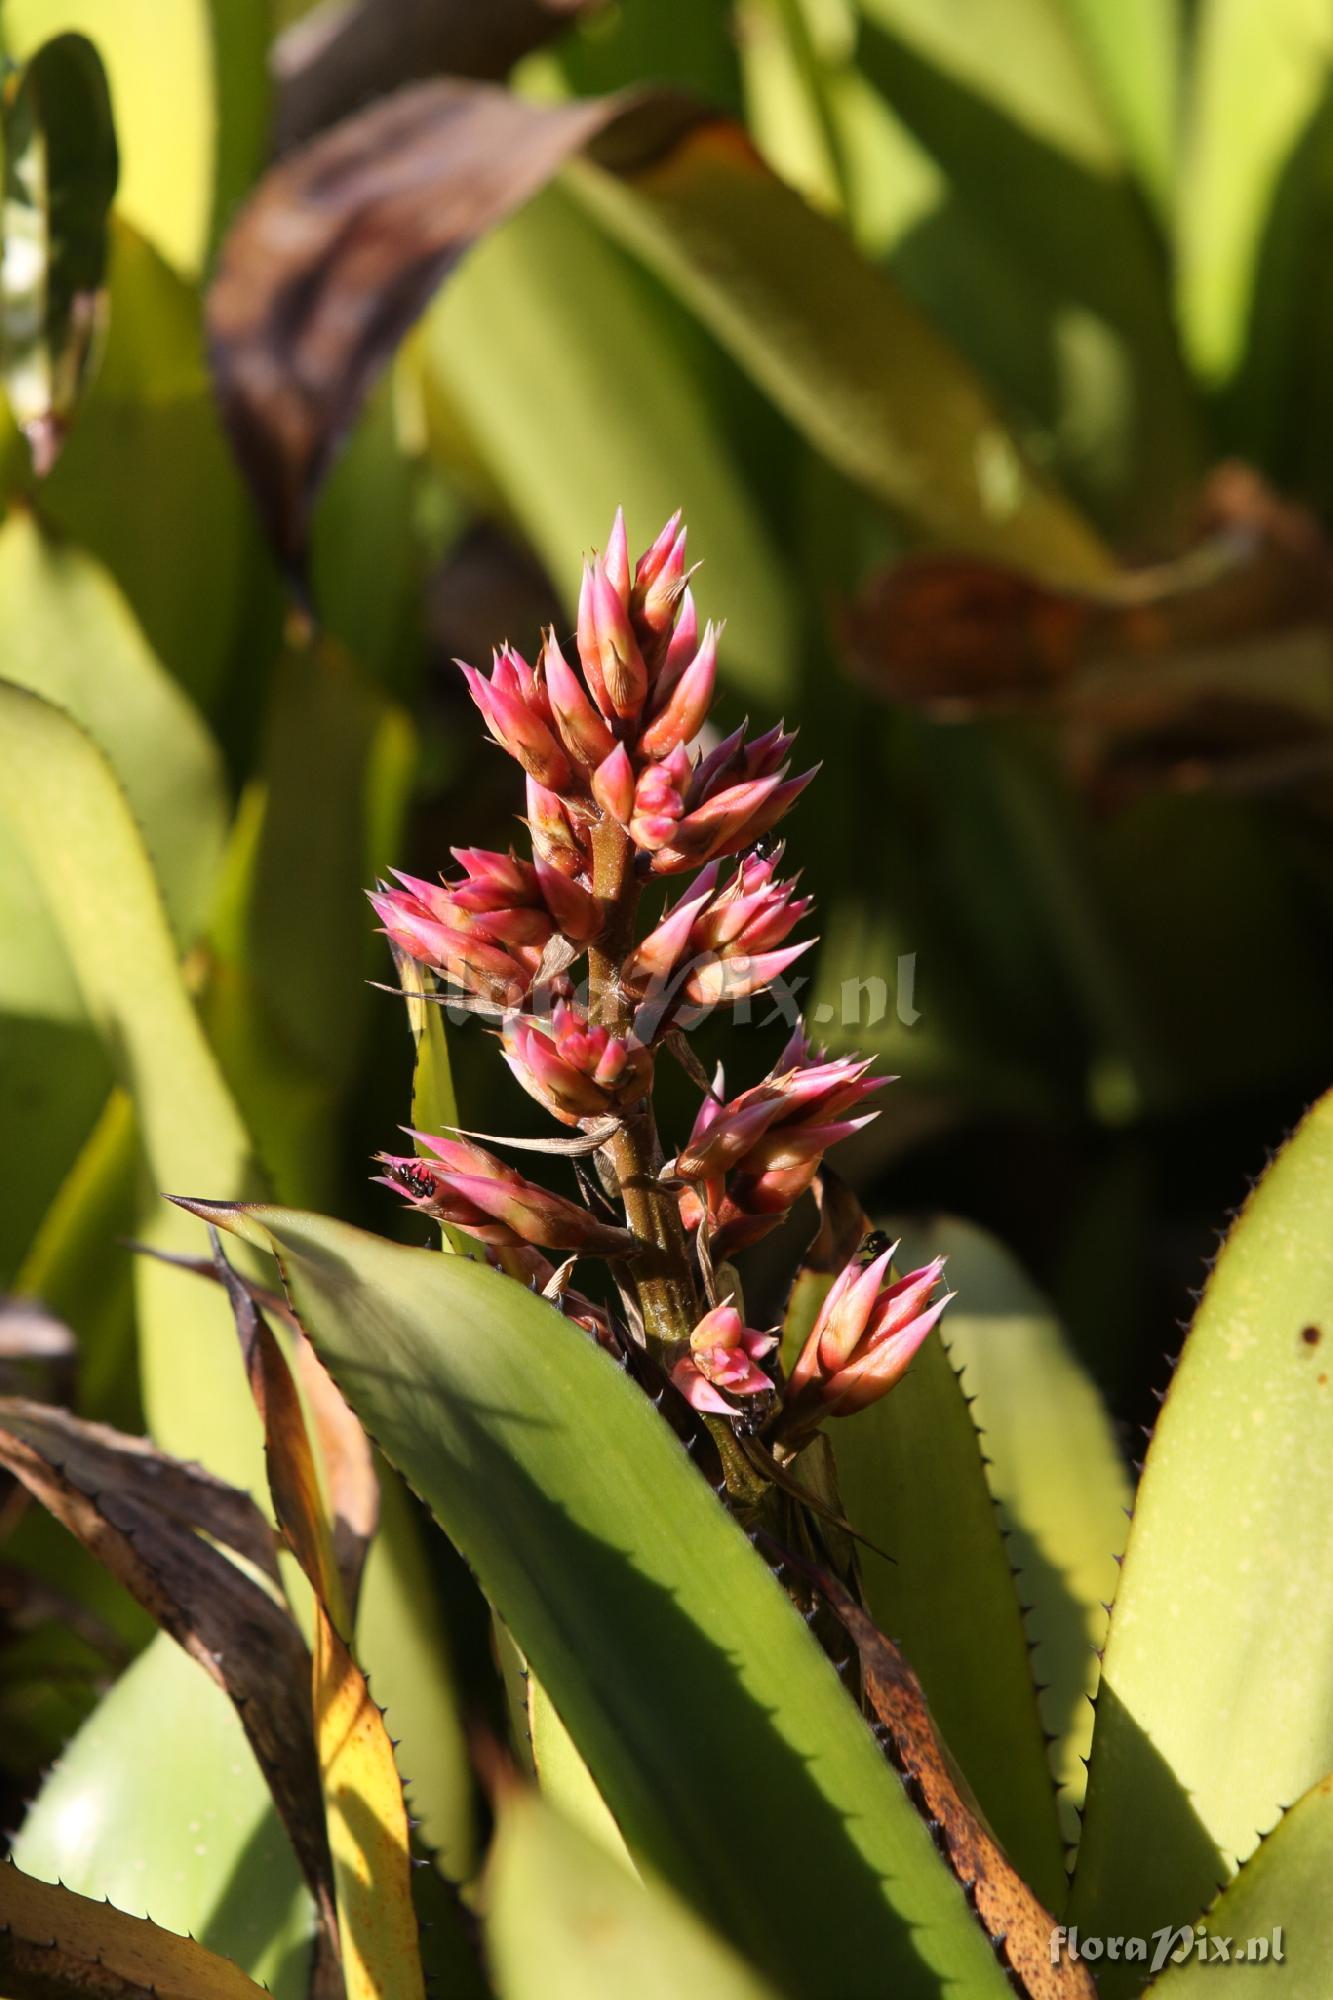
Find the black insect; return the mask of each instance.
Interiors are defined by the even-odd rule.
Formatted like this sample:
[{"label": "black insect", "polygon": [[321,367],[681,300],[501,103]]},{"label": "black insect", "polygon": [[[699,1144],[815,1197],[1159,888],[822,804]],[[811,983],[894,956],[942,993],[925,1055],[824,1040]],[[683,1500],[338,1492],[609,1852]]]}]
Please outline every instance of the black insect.
[{"label": "black insect", "polygon": [[428,1198],[435,1193],[435,1183],[428,1171],[410,1162],[393,1164],[390,1168],[390,1176],[400,1184],[409,1194],[421,1199]]},{"label": "black insect", "polygon": [[855,1261],[859,1267],[863,1268],[892,1248],[892,1240],[882,1229],[873,1229],[864,1236],[855,1254]]}]

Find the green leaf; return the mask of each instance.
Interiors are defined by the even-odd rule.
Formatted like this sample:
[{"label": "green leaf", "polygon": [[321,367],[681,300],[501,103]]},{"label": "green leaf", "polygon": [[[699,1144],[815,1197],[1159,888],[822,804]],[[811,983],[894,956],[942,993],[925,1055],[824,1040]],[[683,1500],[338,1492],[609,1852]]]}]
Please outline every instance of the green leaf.
[{"label": "green leaf", "polygon": [[951,1977],[979,1996],[1003,1991],[1003,1975],[895,1777],[797,1614],[647,1401],[605,1356],[524,1287],[468,1260],[390,1244],[330,1221],[266,1207],[215,1210],[197,1203],[196,1210],[277,1251],[310,1336],[363,1421],[455,1540],[553,1700],[632,1849],[794,1994],[858,1991],[873,1964],[876,1984],[926,1996]]},{"label": "green leaf", "polygon": [[27,1874],[54,1881],[180,1932],[235,1961],[283,2000],[305,2000],[311,1910],[309,1898],[234,1709],[224,1693],[169,1637],[160,1634],[108,1693],[48,1778],[14,1845],[14,1860]]},{"label": "green leaf", "polygon": [[686,2000],[706,1994],[709,2000],[763,2000],[774,1992],[664,1887],[639,1883],[587,1836],[532,1794],[512,1793],[504,1802],[488,1869],[487,1949],[500,2000]]},{"label": "green leaf", "polygon": [[[43,514],[109,567],[159,658],[191,693],[236,732],[246,714],[237,674],[257,675],[277,646],[277,599],[259,564],[257,527],[222,433],[205,369],[199,291],[167,264],[148,240],[118,216],[112,239],[109,328],[104,355],[80,405],[79,420],[41,494]],[[126,494],[151,495],[151,504],[126,505]]]},{"label": "green leaf", "polygon": [[1176,172],[1178,119],[1184,35],[1180,11],[1157,0],[1063,0],[1064,9],[1081,43],[1098,92],[1112,114],[1123,146],[1160,215],[1170,217]]},{"label": "green leaf", "polygon": [[116,144],[105,75],[95,47],[83,37],[65,34],[39,48],[3,101],[4,165],[3,262],[0,266],[0,351],[4,384],[14,419],[27,435],[39,475],[51,469],[72,416],[93,344],[106,259],[106,220],[117,176]]},{"label": "green leaf", "polygon": [[45,534],[30,514],[15,511],[0,529],[0,659],[5,677],[62,708],[82,724],[107,757],[142,833],[178,938],[187,943],[202,915],[222,850],[226,813],[225,787],[220,758],[194,707],[156,661],[124,598],[98,562]]},{"label": "green leaf", "polygon": [[79,0],[5,0],[4,33],[9,53],[20,61],[51,36],[70,29],[87,35],[99,50],[109,78],[123,160],[118,203],[124,215],[186,275],[199,275],[218,215],[228,214],[248,183],[264,143],[267,10],[259,0]]},{"label": "green leaf", "polygon": [[[182,980],[156,880],[124,796],[98,748],[68,715],[26,690],[0,683],[0,806],[22,844],[60,930],[90,1017],[100,1031],[133,1101],[144,1148],[158,1186],[231,1186],[239,1193],[253,1184],[249,1141],[206,1043]],[[203,1291],[188,1275],[142,1259],[138,1277],[142,1374],[147,1412],[158,1442],[178,1456],[196,1456],[235,1484],[264,1491],[259,1435],[224,1302]],[[168,1246],[182,1241],[182,1225],[163,1216],[158,1240]]]},{"label": "green leaf", "polygon": [[[1062,464],[1113,523],[1168,528],[1173,504],[1197,477],[1199,448],[1191,387],[1177,345],[1165,259],[1061,0],[1012,0],[1002,26],[992,9],[971,2],[947,13],[914,0],[862,0],[861,65],[944,178],[931,215],[898,244],[893,266],[902,283],[981,366],[991,357],[993,387],[1031,418],[1055,424]],[[1006,299],[1001,326],[1018,294],[1031,311],[1030,356],[1005,353],[995,330],[970,329],[976,280],[955,259],[961,234],[977,242],[986,286]]]},{"label": "green leaf", "polygon": [[[1333,1953],[1333,1907],[1326,1891],[1333,1862],[1333,1776],[1312,1787],[1283,1817],[1207,1913],[1205,1924],[1210,1938],[1231,1941],[1225,1987],[1246,2000],[1278,1990],[1289,2000],[1324,2000]],[[1211,1943],[1206,1961],[1195,1953],[1164,1971],[1149,1990],[1165,2000],[1203,2000],[1216,1989],[1218,1958]],[[1281,1972],[1270,1970],[1281,1952]]]},{"label": "green leaf", "polygon": [[[1250,1195],[1214,1265],[1148,1452],[1107,1642],[1071,1918],[1098,1933],[1141,1933],[1193,1917],[1289,1801],[1333,1767],[1333,1549],[1326,1531],[1333,1495],[1333,1095],[1317,1101]],[[1107,1992],[1126,1990],[1133,1969],[1106,1966]]]},{"label": "green leaf", "polygon": [[940,1217],[927,1225],[904,1223],[902,1259],[908,1268],[946,1253],[950,1286],[959,1294],[942,1324],[951,1362],[959,1370],[987,1461],[987,1482],[999,1512],[1029,1641],[1043,1727],[1055,1740],[1051,1750],[1067,1839],[1075,1840],[1093,1717],[1090,1701],[1098,1679],[1097,1652],[1106,1636],[1105,1604],[1114,1594],[1132,1489],[1098,1391],[1073,1354],[1049,1305],[1003,1246],[968,1221]]},{"label": "green leaf", "polygon": [[1002,1846],[1045,1904],[1057,1910],[1064,1895],[1065,1877],[1054,1789],[1014,1580],[983,1463],[984,1440],[979,1438],[951,1348],[950,1313],[891,1396],[829,1429],[846,1518],[875,1547],[858,1551],[867,1609],[878,1626],[898,1643],[922,1682],[931,1712]]},{"label": "green leaf", "polygon": [[[707,602],[715,578],[725,581],[728,628],[722,647],[723,667],[745,691],[779,702],[796,681],[798,616],[786,568],[751,492],[733,440],[736,383],[684,312],[597,228],[566,190],[552,187],[478,246],[433,305],[423,326],[419,350],[430,402],[441,394],[557,585],[571,618],[577,595],[579,550],[603,546],[617,506],[623,505],[636,545],[644,546],[674,509],[684,508],[693,547],[708,558],[697,587]],[[438,409],[433,427],[437,450],[447,451],[447,428]],[[597,338],[590,342],[585,301],[597,299]],[[645,416],[651,411],[653,447],[645,450]],[[555,465],[559,478],[542,477],[537,468]],[[763,405],[744,414],[764,421]]]},{"label": "green leaf", "polygon": [[637,1872],[614,1818],[545,1690],[529,1671],[526,1681],[526,1709],[533,1768],[542,1794],[564,1818],[632,1875]]},{"label": "green leaf", "polygon": [[1272,0],[1258,8],[1243,0],[1200,0],[1195,31],[1196,48],[1178,212],[1178,309],[1184,342],[1196,369],[1209,386],[1221,387],[1237,372],[1264,304],[1259,288],[1269,239],[1300,146],[1327,91],[1333,50],[1333,26],[1322,0]]},{"label": "green leaf", "polygon": [[414,1818],[427,1845],[438,1850],[440,1866],[453,1881],[468,1881],[475,1870],[477,1837],[465,1718],[438,1600],[414,1510],[393,1472],[381,1468],[380,1524],[367,1556],[358,1609],[356,1656],[367,1675],[375,1700],[385,1711]]},{"label": "green leaf", "polygon": [[564,176],[606,228],[682,297],[802,433],[840,469],[901,513],[915,533],[1034,567],[1043,574],[1090,581],[1106,572],[1108,557],[1092,530],[1026,463],[980,382],[891,282],[861,258],[844,234],[773,177],[732,127],[704,121],[650,160],[614,171],[578,160]]}]

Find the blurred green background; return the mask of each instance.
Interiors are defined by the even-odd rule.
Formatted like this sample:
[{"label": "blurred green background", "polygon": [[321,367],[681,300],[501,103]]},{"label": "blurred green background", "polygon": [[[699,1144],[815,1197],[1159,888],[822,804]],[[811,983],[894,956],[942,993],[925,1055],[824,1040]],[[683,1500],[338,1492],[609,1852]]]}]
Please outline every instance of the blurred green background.
[{"label": "blurred green background", "polygon": [[[156,1195],[273,1193],[386,1231],[410,1227],[367,1181],[367,1157],[409,1114],[411,1048],[361,890],[391,863],[431,875],[455,842],[504,846],[516,806],[510,766],[486,752],[451,659],[570,627],[581,559],[623,503],[637,547],[683,507],[705,614],[725,617],[723,722],[788,720],[824,774],[790,824],[789,854],[819,899],[821,943],[803,999],[820,1039],[877,1055],[901,1079],[841,1165],[872,1212],[955,1212],[995,1231],[1053,1297],[1132,1445],[1219,1222],[1328,1073],[1333,888],[1329,525],[1333,524],[1333,17],[1322,0],[626,0],[602,7],[354,5],[334,15],[250,0],[4,0],[5,156],[0,677],[70,713],[86,734],[50,731],[20,701],[0,724],[0,1287],[41,1300],[78,1334],[78,1407],[246,1475],[255,1439],[219,1424],[208,1358],[219,1307],[189,1278],[131,1257],[128,1239],[193,1244]],[[505,75],[533,103],[671,85],[731,122],[636,177],[579,159],[468,252],[379,372],[314,509],[306,618],[291,596],[221,424],[203,330],[218,250],[280,141],[309,138],[373,94],[434,74]],[[11,1631],[0,1669],[0,1730],[16,1800],[144,1633],[136,1615],[67,1555],[60,1576],[87,1629],[55,1640],[16,1578],[43,1564],[42,1527],[13,1506],[0,1516]],[[520,1099],[478,1028],[453,1044],[461,1122],[487,1132],[525,1129]],[[704,1038],[741,1085],[761,1075],[785,1029],[755,1024]],[[666,1110],[668,1144],[691,1115],[685,1086]]]}]

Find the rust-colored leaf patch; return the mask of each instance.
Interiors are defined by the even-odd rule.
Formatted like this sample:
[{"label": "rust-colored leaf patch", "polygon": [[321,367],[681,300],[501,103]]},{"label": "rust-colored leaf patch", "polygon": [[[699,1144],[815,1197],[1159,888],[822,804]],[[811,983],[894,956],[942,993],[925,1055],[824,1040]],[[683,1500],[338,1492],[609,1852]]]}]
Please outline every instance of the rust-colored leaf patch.
[{"label": "rust-colored leaf patch", "polygon": [[1096,1987],[1086,1966],[1065,1957],[1052,1964],[1051,1941],[1056,1923],[1002,1851],[936,1729],[918,1679],[902,1655],[835,1577],[774,1544],[775,1552],[809,1578],[841,1622],[858,1650],[865,1696],[886,1737],[888,1750],[999,1954],[1029,2000],[1096,2000]]}]

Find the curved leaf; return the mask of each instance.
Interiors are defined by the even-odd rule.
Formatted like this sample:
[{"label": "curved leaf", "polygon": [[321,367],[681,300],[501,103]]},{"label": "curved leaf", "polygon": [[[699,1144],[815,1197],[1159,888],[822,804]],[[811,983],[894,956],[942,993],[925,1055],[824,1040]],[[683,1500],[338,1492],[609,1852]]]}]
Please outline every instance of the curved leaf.
[{"label": "curved leaf", "polygon": [[552,1698],[637,1858],[648,1862],[794,1994],[934,1993],[942,1976],[980,1996],[1003,1991],[1003,1975],[903,1791],[797,1614],[647,1401],[579,1331],[516,1283],[465,1259],[393,1245],[334,1222],[272,1208],[192,1204],[196,1212],[278,1251],[297,1308],[327,1366],[371,1431],[457,1542]]},{"label": "curved leaf", "polygon": [[144,837],[178,938],[189,943],[211,890],[222,848],[226,816],[225,783],[219,754],[192,704],[154,658],[124,598],[97,561],[47,535],[30,513],[14,512],[0,528],[0,666],[6,679],[29,689],[73,715],[105,753]]},{"label": "curved leaf", "polygon": [[71,1888],[199,1939],[200,1943],[234,1960],[282,2000],[306,2000],[312,1905],[233,1706],[222,1691],[167,1635],[159,1635],[109,1692],[50,1773],[14,1844],[14,1858],[24,1872]]},{"label": "curved leaf", "polygon": [[0,265],[0,345],[4,383],[13,417],[27,436],[39,477],[51,469],[73,415],[97,327],[99,300],[106,263],[106,221],[117,177],[116,143],[105,75],[95,47],[82,36],[65,34],[42,46],[5,94],[3,109],[4,170],[3,261]]},{"label": "curved leaf", "polygon": [[[728,621],[721,666],[733,685],[776,706],[791,696],[797,676],[799,617],[790,575],[733,448],[736,397],[750,392],[688,316],[605,234],[566,189],[556,185],[480,244],[427,313],[416,349],[425,376],[428,412],[441,391],[558,588],[571,618],[579,584],[574,552],[602,545],[617,506],[623,506],[632,533],[644,542],[677,506],[685,509],[692,545],[708,555],[698,588],[704,601],[724,578]],[[750,449],[768,414],[757,397],[745,415]],[[596,342],[589,341],[586,300],[598,299]],[[540,463],[561,465],[558,482],[531,476]],[[445,450],[446,426],[435,414],[436,451]],[[653,448],[644,451],[644,420],[652,410]]]},{"label": "curved leaf", "polygon": [[[81,401],[77,424],[41,492],[42,514],[104,563],[126,595],[156,654],[183,686],[238,734],[244,720],[233,673],[252,674],[277,644],[277,617],[261,555],[258,530],[214,406],[204,359],[199,294],[122,215],[116,215],[111,240],[109,323],[104,351]],[[126,495],[151,496],[151,504],[126,505]]]},{"label": "curved leaf", "polygon": [[[1226,1987],[1246,2000],[1271,1995],[1277,1982],[1286,2000],[1324,2000],[1333,1956],[1333,1905],[1326,1891],[1333,1863],[1333,1779],[1331,1775],[1310,1790],[1279,1822],[1208,1911],[1203,1923],[1210,1940],[1206,1958],[1194,1951],[1166,1969],[1149,1989],[1163,2000],[1205,2000],[1216,1987],[1215,1968],[1222,1962],[1211,1939],[1228,1940]],[[1283,1967],[1277,1975],[1269,1968],[1277,1962]]]},{"label": "curved leaf", "polygon": [[935,1720],[1004,1849],[1050,1909],[1059,1909],[1066,1885],[1056,1803],[1015,1582],[983,1461],[984,1445],[967,1405],[946,1315],[939,1340],[929,1340],[891,1396],[828,1429],[847,1520],[875,1546],[857,1551],[867,1609],[876,1624],[896,1641],[919,1676]]},{"label": "curved leaf", "polygon": [[1066,1838],[1076,1840],[1093,1719],[1090,1701],[1098,1680],[1098,1654],[1106,1632],[1105,1604],[1114,1596],[1132,1488],[1097,1389],[1072,1353],[1049,1305],[1003,1246],[968,1221],[944,1217],[902,1225],[903,1261],[908,1269],[945,1253],[950,1284],[959,1293],[943,1324],[943,1337],[981,1437],[990,1492],[996,1502],[1024,1616],[1043,1725],[1050,1736]]},{"label": "curved leaf", "polygon": [[[249,1142],[206,1043],[183,985],[155,878],[124,797],[100,751],[67,714],[22,689],[0,683],[0,803],[24,848],[63,938],[90,1016],[102,1032],[135,1108],[141,1138],[158,1183],[229,1183],[240,1192],[253,1182]],[[200,1459],[235,1484],[263,1491],[259,1436],[222,1302],[199,1292],[188,1275],[144,1259],[137,1274],[144,1393],[154,1433],[166,1450]],[[194,1243],[193,1233],[169,1222],[156,1240]],[[189,1340],[188,1366],[181,1366],[184,1340]]]},{"label": "curved leaf", "polygon": [[[1100,575],[1109,559],[1094,534],[1024,461],[976,377],[844,235],[766,170],[739,126],[667,93],[556,104],[529,103],[487,86],[445,81],[404,90],[359,114],[272,171],[231,232],[208,305],[214,360],[230,428],[280,556],[298,571],[305,564],[309,502],[375,373],[471,243],[538,191],[580,147],[591,155],[568,179],[604,225],[673,289],[805,435],[844,472],[905,514],[917,530],[1077,578]],[[319,357],[318,367],[292,365],[296,352]]]},{"label": "curved leaf", "polygon": [[194,1942],[62,1887],[26,1878],[15,1866],[0,1866],[0,1975],[12,2000],[49,2000],[56,1994],[84,1995],[92,1988],[113,2000],[121,1994],[132,2000],[147,1989],[163,2000],[259,2000],[262,1991],[233,1964]]},{"label": "curved leaf", "polygon": [[979,379],[892,282],[859,256],[845,234],[770,175],[738,129],[722,120],[696,120],[680,132],[613,128],[567,171],[569,181],[611,233],[677,291],[803,435],[839,469],[901,514],[914,534],[1032,565],[1043,574],[1090,580],[1104,572],[1109,558],[1092,530],[1026,462]]},{"label": "curved leaf", "polygon": [[499,2000],[699,2000],[771,2000],[772,1990],[665,1888],[636,1881],[587,1836],[531,1794],[512,1793],[501,1804],[497,1834],[488,1865],[486,1939]]},{"label": "curved leaf", "polygon": [[[1071,1916],[1090,1932],[1147,1935],[1160,1924],[1186,1922],[1253,1847],[1282,1807],[1333,1767],[1333,1546],[1327,1533],[1333,1490],[1333,1094],[1318,1100],[1249,1196],[1213,1268],[1149,1448],[1106,1647]],[[1135,1967],[1106,1965],[1103,1982],[1111,1993],[1130,1988]]]},{"label": "curved leaf", "polygon": [[59,31],[83,32],[98,48],[109,78],[123,160],[118,202],[124,214],[185,274],[199,274],[218,213],[227,214],[248,181],[264,141],[266,12],[260,0],[49,0],[5,0],[4,37],[10,54],[21,59]]}]

